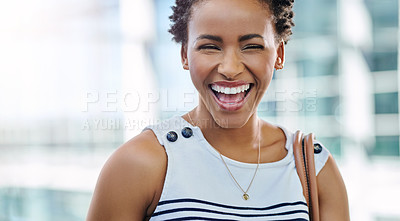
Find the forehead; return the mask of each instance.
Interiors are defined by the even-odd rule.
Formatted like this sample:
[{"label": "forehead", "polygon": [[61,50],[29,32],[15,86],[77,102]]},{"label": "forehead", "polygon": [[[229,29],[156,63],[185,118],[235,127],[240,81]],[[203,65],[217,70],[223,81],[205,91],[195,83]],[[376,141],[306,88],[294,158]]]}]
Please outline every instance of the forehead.
[{"label": "forehead", "polygon": [[189,39],[190,35],[207,34],[216,34],[221,33],[228,34],[241,34],[256,33],[262,35],[269,32],[274,33],[272,22],[273,18],[269,10],[257,0],[204,0],[198,2],[192,6],[192,10],[191,17],[188,23]]}]

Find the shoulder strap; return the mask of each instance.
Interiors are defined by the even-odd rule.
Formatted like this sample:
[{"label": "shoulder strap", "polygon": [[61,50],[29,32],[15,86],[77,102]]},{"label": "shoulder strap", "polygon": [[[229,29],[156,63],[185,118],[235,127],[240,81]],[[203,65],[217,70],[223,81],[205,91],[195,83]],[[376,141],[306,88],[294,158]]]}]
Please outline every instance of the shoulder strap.
[{"label": "shoulder strap", "polygon": [[318,193],[316,177],[314,155],[314,146],[313,142],[314,138],[314,134],[310,134],[303,137],[303,133],[300,131],[296,131],[293,142],[293,149],[295,160],[296,169],[302,185],[303,189],[303,193],[306,199],[309,208],[309,212],[310,220],[315,221],[319,221],[319,210]]}]

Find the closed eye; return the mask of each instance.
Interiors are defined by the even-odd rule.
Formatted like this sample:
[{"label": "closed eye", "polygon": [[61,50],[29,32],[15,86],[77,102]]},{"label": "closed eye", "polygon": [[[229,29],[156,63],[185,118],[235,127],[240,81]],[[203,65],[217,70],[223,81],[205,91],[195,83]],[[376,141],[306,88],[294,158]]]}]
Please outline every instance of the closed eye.
[{"label": "closed eye", "polygon": [[198,50],[219,50],[221,49],[217,46],[212,44],[205,44],[207,45],[202,45],[198,47]]},{"label": "closed eye", "polygon": [[247,45],[242,48],[242,50],[263,50],[264,48],[264,46],[263,45],[251,44],[249,45]]}]

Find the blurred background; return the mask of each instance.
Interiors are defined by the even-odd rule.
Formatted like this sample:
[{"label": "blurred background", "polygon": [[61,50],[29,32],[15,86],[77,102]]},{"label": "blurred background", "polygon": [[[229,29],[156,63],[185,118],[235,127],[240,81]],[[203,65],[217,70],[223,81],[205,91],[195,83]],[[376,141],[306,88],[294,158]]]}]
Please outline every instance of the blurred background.
[{"label": "blurred background", "polygon": [[[0,221],[81,221],[85,218],[98,175],[105,161],[116,148],[142,130],[145,126],[190,110],[196,105],[198,98],[187,71],[182,71],[179,54],[180,46],[172,42],[168,31],[172,0],[35,0],[16,0],[0,2]],[[303,0],[296,2],[294,34],[286,47],[286,63],[284,69],[276,72],[271,86],[259,108],[258,114],[264,119],[292,130],[301,129],[307,132],[314,132],[336,158],[347,186],[352,220],[371,221],[400,221],[400,210],[399,85],[399,0]]]}]

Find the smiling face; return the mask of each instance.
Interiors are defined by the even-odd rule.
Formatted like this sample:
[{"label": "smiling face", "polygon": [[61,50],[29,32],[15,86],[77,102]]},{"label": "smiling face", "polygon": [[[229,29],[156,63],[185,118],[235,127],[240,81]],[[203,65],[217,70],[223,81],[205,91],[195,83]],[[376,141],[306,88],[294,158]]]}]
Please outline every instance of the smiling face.
[{"label": "smiling face", "polygon": [[273,18],[267,7],[262,6],[257,0],[206,0],[193,5],[191,16],[188,26],[188,41],[182,48],[182,61],[184,68],[189,70],[194,84],[199,93],[200,99],[199,108],[223,128],[235,128],[242,127],[256,111],[257,107],[261,100],[271,81],[274,68],[282,68],[284,57],[284,43],[276,41],[273,25]]}]

